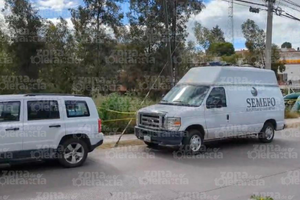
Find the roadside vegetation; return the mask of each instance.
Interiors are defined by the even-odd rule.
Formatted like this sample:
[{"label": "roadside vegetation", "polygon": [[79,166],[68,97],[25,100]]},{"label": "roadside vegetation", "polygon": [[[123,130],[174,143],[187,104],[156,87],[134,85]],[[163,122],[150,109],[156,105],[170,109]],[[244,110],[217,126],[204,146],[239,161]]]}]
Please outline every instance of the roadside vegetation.
[{"label": "roadside vegetation", "polygon": [[143,107],[154,104],[160,100],[157,101],[146,99],[142,105],[143,99],[135,96],[131,94],[127,94],[121,95],[116,93],[112,93],[112,94],[105,96],[100,95],[96,98],[94,100],[98,109],[99,114],[103,123],[103,132],[106,134],[114,134],[122,132],[131,119],[132,121],[126,132],[127,133],[131,133],[134,131],[134,127],[136,123],[136,111]]},{"label": "roadside vegetation", "polygon": [[251,195],[251,199],[254,200],[275,200],[273,198],[269,197],[265,197],[253,195],[252,197]]}]

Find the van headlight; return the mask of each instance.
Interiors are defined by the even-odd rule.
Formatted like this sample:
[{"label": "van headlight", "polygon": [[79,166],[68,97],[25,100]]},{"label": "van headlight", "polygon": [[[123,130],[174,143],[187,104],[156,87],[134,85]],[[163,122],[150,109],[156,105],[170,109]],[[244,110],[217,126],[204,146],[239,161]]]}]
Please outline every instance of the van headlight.
[{"label": "van headlight", "polygon": [[164,126],[167,130],[172,131],[178,131],[181,125],[181,118],[179,117],[168,117],[165,119],[165,123]]}]

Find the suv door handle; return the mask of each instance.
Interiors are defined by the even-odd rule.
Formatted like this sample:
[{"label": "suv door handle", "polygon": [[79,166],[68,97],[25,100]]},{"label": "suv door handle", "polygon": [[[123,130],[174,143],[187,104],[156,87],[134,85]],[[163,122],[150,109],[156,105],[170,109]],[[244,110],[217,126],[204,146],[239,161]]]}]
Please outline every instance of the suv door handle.
[{"label": "suv door handle", "polygon": [[57,128],[61,127],[61,125],[50,125],[49,128]]},{"label": "suv door handle", "polygon": [[18,128],[9,128],[4,130],[8,131],[16,131],[20,129]]}]

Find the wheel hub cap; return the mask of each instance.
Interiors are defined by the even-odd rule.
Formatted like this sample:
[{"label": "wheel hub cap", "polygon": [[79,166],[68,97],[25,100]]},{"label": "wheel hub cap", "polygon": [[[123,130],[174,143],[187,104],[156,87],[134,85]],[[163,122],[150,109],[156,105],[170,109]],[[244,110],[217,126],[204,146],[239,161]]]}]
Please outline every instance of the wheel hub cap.
[{"label": "wheel hub cap", "polygon": [[71,143],[73,144],[69,144],[65,150],[63,155],[66,161],[71,164],[76,164],[80,162],[83,159],[84,155],[84,149],[82,145],[78,143]]},{"label": "wheel hub cap", "polygon": [[199,151],[199,150],[201,147],[202,142],[200,136],[196,135],[194,135],[190,140],[190,147],[193,152]]},{"label": "wheel hub cap", "polygon": [[272,128],[271,127],[267,127],[266,131],[265,132],[267,141],[268,140],[272,139],[274,132]]}]

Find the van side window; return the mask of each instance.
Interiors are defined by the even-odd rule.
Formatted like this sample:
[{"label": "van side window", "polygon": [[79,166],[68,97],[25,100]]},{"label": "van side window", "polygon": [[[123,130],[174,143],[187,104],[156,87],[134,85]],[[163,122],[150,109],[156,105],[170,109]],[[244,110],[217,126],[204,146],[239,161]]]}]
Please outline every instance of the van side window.
[{"label": "van side window", "polygon": [[28,120],[34,120],[53,119],[58,119],[60,118],[59,111],[58,102],[56,101],[28,101],[27,104],[27,106]]},{"label": "van side window", "polygon": [[20,102],[18,101],[13,101],[9,102],[0,102],[0,122],[18,121],[19,121],[20,117]]},{"label": "van side window", "polygon": [[227,107],[226,96],[225,89],[222,87],[217,87],[213,88],[207,100],[206,104],[207,108],[218,108]]},{"label": "van side window", "polygon": [[67,116],[68,118],[77,117],[83,117],[90,116],[89,110],[86,102],[84,101],[65,101]]}]

